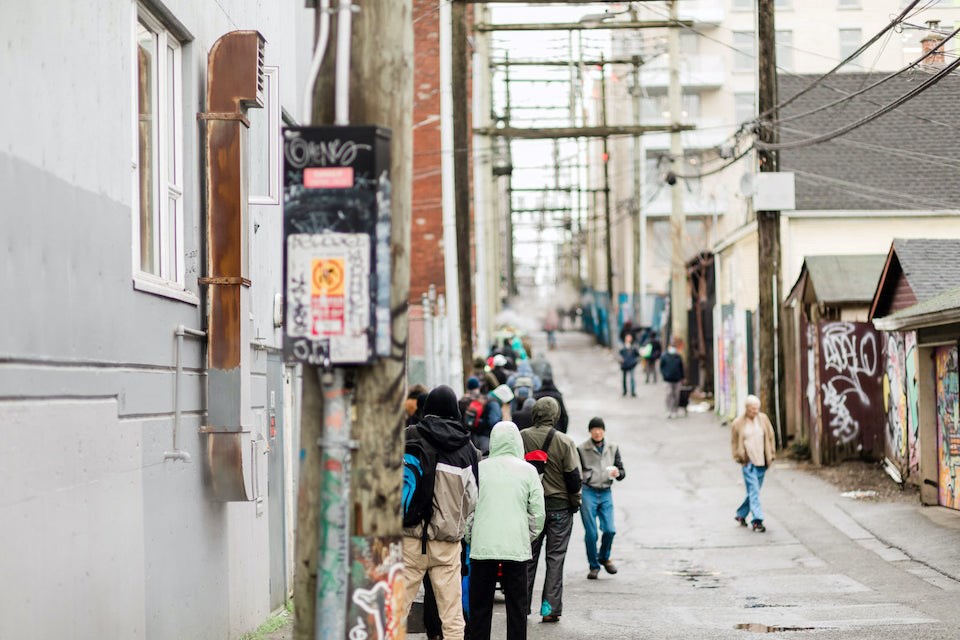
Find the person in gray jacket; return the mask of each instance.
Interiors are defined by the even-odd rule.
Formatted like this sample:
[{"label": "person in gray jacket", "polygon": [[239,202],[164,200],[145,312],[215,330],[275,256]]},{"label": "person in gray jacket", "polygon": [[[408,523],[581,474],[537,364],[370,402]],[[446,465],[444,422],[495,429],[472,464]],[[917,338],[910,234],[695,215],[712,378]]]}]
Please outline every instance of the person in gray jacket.
[{"label": "person in gray jacket", "polygon": [[[621,481],[626,477],[618,445],[606,441],[605,424],[601,417],[593,417],[589,423],[590,438],[579,445],[578,449],[583,475],[581,516],[585,532],[585,544],[589,567],[588,579],[598,579],[601,566],[610,574],[617,574],[617,569],[610,559],[613,539],[615,534],[614,511],[611,488],[614,480]],[[598,533],[597,524],[598,518],[602,535],[598,554]]]}]

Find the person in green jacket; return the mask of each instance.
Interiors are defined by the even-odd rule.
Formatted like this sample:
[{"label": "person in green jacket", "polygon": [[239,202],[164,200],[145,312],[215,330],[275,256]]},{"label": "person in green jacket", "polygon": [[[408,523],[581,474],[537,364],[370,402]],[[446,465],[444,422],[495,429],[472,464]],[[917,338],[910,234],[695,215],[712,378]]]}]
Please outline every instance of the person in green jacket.
[{"label": "person in green jacket", "polygon": [[479,464],[479,495],[476,510],[465,537],[469,545],[471,562],[469,600],[471,615],[469,627],[469,640],[489,640],[491,633],[492,609],[499,569],[502,567],[501,585],[505,596],[507,620],[507,640],[526,640],[528,561],[532,558],[531,543],[543,530],[545,515],[543,488],[536,469],[523,459],[524,447],[519,431],[513,422],[501,421],[491,431],[489,457]]}]

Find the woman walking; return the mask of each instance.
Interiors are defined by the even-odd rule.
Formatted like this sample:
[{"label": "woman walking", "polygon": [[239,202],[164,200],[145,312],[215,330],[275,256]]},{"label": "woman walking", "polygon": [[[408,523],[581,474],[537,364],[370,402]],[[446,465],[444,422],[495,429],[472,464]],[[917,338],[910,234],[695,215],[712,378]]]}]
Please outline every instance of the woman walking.
[{"label": "woman walking", "polygon": [[498,422],[491,431],[489,457],[479,463],[479,498],[473,521],[468,527],[466,539],[470,547],[471,564],[469,598],[471,615],[468,636],[472,640],[490,640],[494,595],[500,566],[502,573],[500,580],[505,597],[507,620],[507,640],[526,640],[527,609],[527,562],[532,558],[531,543],[542,532],[545,516],[543,491],[537,470],[523,459],[524,446],[518,429],[513,422]]}]

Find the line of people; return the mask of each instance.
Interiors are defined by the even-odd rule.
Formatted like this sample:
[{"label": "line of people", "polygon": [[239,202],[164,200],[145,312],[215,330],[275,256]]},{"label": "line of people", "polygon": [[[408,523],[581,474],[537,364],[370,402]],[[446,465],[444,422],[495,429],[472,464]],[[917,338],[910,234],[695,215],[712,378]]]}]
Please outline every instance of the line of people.
[{"label": "line of people", "polygon": [[645,383],[656,383],[658,363],[661,376],[667,387],[666,406],[668,419],[680,417],[681,408],[685,413],[689,398],[688,391],[683,386],[685,375],[683,360],[675,340],[671,341],[666,353],[662,353],[662,347],[657,332],[647,329],[642,332],[638,344],[634,329],[628,320],[622,328],[620,336],[622,345],[617,354],[617,359],[621,371],[622,395],[627,396],[629,382],[629,392],[631,396],[636,397],[635,369],[642,361],[645,375]]},{"label": "line of people", "polygon": [[[610,557],[615,531],[611,485],[626,476],[618,446],[605,440],[606,426],[601,417],[593,418],[588,425],[590,437],[578,447],[561,427],[562,401],[550,395],[540,395],[529,409],[530,426],[521,430],[509,417],[512,399],[493,393],[502,386],[514,391],[505,381],[488,393],[484,408],[477,407],[485,383],[475,377],[468,382],[468,393],[458,400],[452,388],[440,386],[422,396],[405,435],[403,506],[404,510],[404,573],[408,609],[423,580],[428,597],[434,595],[438,620],[426,621],[430,639],[490,639],[494,595],[498,582],[505,596],[508,640],[525,640],[527,619],[532,610],[534,584],[540,555],[545,555],[546,571],[539,609],[542,623],[558,622],[563,612],[563,567],[575,514],[579,511],[586,531],[585,542],[590,570],[587,579],[598,579],[601,568],[611,575],[618,572]],[[470,427],[492,402],[499,404],[500,418],[480,440]]]}]

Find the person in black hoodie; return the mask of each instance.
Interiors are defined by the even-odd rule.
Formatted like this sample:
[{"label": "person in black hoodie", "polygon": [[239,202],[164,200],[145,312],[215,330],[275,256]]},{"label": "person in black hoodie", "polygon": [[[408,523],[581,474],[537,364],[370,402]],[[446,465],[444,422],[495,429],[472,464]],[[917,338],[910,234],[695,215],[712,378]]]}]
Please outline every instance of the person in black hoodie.
[{"label": "person in black hoodie", "polygon": [[444,640],[464,640],[464,622],[462,613],[461,566],[461,541],[465,535],[466,522],[473,517],[478,495],[478,472],[479,454],[462,424],[456,393],[449,387],[442,385],[429,392],[423,407],[424,417],[419,424],[407,428],[405,434],[407,443],[421,438],[437,451],[433,493],[433,512],[430,521],[403,528],[404,582],[406,586],[406,616],[425,574],[429,573],[442,623]]},{"label": "person in black hoodie", "polygon": [[556,430],[562,433],[566,433],[568,426],[568,415],[563,400],[563,396],[554,383],[552,377],[547,377],[542,380],[541,387],[534,397],[537,400],[544,397],[551,397],[555,399],[559,406],[559,418],[555,426]]}]

